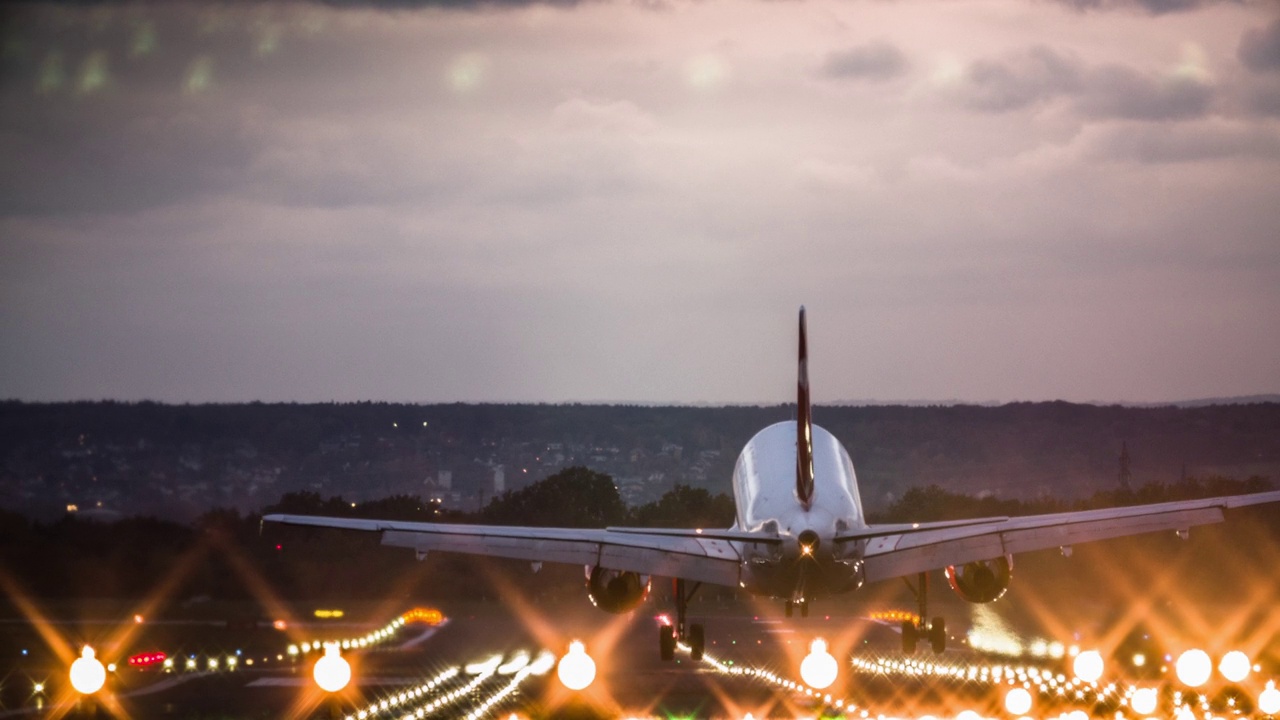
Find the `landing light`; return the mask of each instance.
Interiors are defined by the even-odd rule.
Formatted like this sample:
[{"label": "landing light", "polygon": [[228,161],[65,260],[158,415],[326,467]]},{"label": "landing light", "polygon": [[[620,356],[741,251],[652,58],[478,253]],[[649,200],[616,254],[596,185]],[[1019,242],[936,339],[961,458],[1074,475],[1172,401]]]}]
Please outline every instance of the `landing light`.
[{"label": "landing light", "polygon": [[1130,700],[1130,705],[1133,710],[1140,715],[1149,716],[1155,713],[1158,705],[1158,691],[1154,688],[1138,688],[1134,692]]},{"label": "landing light", "polygon": [[1268,681],[1265,689],[1259,694],[1257,706],[1260,711],[1268,715],[1275,715],[1280,714],[1280,690],[1277,689],[1274,681]]},{"label": "landing light", "polygon": [[1212,662],[1207,653],[1198,649],[1193,649],[1185,652],[1176,660],[1176,673],[1179,680],[1184,684],[1190,687],[1199,687],[1207,682],[1212,670]]},{"label": "landing light", "polygon": [[1031,710],[1032,704],[1032,698],[1029,692],[1025,688],[1019,687],[1015,687],[1008,692],[1005,698],[1005,708],[1011,714],[1017,716],[1022,716],[1027,714]]},{"label": "landing light", "polygon": [[1102,676],[1104,664],[1100,652],[1093,650],[1080,652],[1073,661],[1073,670],[1076,676],[1081,680],[1088,683],[1094,683]]},{"label": "landing light", "polygon": [[316,662],[313,672],[313,676],[318,686],[327,692],[337,692],[346,687],[351,678],[351,668],[349,663],[341,656],[339,648],[335,643],[324,644],[325,655]]},{"label": "landing light", "polygon": [[70,669],[70,681],[74,689],[78,692],[85,695],[93,694],[103,687],[106,677],[106,670],[100,661],[96,659],[94,650],[87,645],[83,648],[81,657],[73,662]]},{"label": "landing light", "polygon": [[838,665],[835,659],[828,651],[826,641],[820,638],[813,641],[810,647],[810,652],[802,662],[800,669],[801,678],[811,687],[819,690],[827,688],[835,681],[838,671]]},{"label": "landing light", "polygon": [[557,674],[562,684],[570,690],[579,691],[589,687],[595,679],[596,671],[596,666],[593,660],[585,651],[584,643],[575,640],[570,645],[569,652],[560,660]]},{"label": "landing light", "polygon": [[1218,668],[1223,677],[1233,683],[1240,683],[1247,678],[1251,670],[1251,662],[1246,654],[1238,650],[1226,653],[1219,664]]}]

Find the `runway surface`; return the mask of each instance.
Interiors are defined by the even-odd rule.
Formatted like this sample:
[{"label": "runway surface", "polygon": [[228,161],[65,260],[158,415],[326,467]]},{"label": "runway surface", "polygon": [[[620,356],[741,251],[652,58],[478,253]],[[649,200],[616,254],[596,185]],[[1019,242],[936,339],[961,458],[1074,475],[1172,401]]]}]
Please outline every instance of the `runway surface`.
[{"label": "runway surface", "polygon": [[[56,667],[43,670],[51,686],[38,695],[22,688],[42,671],[8,671],[1,717],[262,718],[298,717],[381,718],[681,718],[954,717],[965,711],[989,718],[1017,717],[1004,708],[1009,689],[1025,686],[1034,701],[1029,717],[1055,717],[1074,711],[1098,717],[1146,717],[1129,707],[1135,687],[1164,687],[1157,716],[1223,717],[1256,714],[1254,703],[1263,678],[1276,673],[1274,657],[1259,658],[1252,682],[1241,684],[1213,683],[1206,692],[1174,694],[1173,684],[1109,663],[1109,673],[1094,684],[1074,679],[1070,646],[1041,637],[1023,621],[1003,622],[1003,642],[1023,642],[1021,656],[976,651],[984,636],[974,628],[992,620],[955,612],[950,619],[951,649],[939,656],[926,649],[903,656],[894,621],[857,612],[829,615],[819,606],[809,618],[785,618],[774,608],[704,606],[692,619],[706,624],[708,658],[695,662],[683,651],[670,663],[658,658],[657,635],[663,605],[651,602],[630,615],[617,616],[552,607],[488,605],[456,613],[438,627],[421,624],[311,623],[280,631],[265,627],[219,629],[177,624],[155,627],[146,642],[160,644],[200,635],[203,648],[186,641],[170,669],[117,667],[103,693],[111,702],[59,704]],[[353,683],[335,696],[319,691],[309,673],[320,653],[313,641],[369,639],[369,646],[344,653],[354,666]],[[598,676],[588,689],[570,692],[557,678],[552,663],[574,638],[582,640],[597,664]],[[803,685],[799,669],[813,639],[826,638],[838,662],[839,674],[833,686],[817,692]],[[1152,664],[1163,662],[1160,648],[1151,646]]]}]

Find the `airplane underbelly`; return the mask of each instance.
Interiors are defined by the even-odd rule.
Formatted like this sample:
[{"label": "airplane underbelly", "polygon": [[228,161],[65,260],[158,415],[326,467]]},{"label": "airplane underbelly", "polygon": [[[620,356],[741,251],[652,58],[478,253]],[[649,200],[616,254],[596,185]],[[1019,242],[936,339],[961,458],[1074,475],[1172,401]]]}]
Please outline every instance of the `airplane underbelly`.
[{"label": "airplane underbelly", "polygon": [[813,599],[818,597],[845,593],[857,589],[863,583],[859,561],[816,561],[811,559],[783,560],[773,561],[748,561],[743,563],[741,575],[743,587],[754,595],[785,599]]}]

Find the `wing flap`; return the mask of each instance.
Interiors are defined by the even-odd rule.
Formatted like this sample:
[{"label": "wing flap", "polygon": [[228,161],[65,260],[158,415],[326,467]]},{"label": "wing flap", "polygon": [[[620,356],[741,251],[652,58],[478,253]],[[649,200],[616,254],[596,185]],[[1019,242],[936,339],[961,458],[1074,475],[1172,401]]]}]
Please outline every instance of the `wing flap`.
[{"label": "wing flap", "polygon": [[411,548],[419,552],[452,552],[539,562],[551,562],[589,566],[598,565],[612,569],[733,586],[738,585],[740,555],[729,540],[686,534],[648,534],[640,529],[612,530],[445,524],[289,515],[269,515],[263,521],[294,525],[380,532],[383,545]]},{"label": "wing flap", "polygon": [[1166,530],[1180,530],[1195,526],[1220,522],[1225,518],[1220,505],[1211,505],[1206,507],[1188,507],[1141,514],[1126,512],[1117,516],[1106,516],[1107,511],[1022,518],[987,525],[948,528],[916,533],[881,537],[869,541],[865,550],[865,574],[868,582],[1013,554],[1073,545],[1079,543]]}]

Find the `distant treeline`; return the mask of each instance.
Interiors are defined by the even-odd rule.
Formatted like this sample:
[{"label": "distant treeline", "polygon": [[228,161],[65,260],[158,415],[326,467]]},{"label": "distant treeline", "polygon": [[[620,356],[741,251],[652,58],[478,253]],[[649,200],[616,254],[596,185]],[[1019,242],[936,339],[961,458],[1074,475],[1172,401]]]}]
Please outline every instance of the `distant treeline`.
[{"label": "distant treeline", "polygon": [[[299,527],[261,526],[259,514],[242,515],[234,510],[213,510],[189,525],[148,518],[131,518],[111,523],[90,522],[71,515],[52,523],[36,523],[18,514],[0,512],[0,583],[8,599],[20,593],[46,598],[139,598],[159,592],[171,610],[194,598],[258,601],[265,609],[278,599],[402,599],[406,602],[498,596],[516,576],[521,591],[535,598],[581,593],[582,569],[550,565],[534,576],[528,564],[437,553],[418,563],[408,551],[379,547],[377,534]],[[611,478],[584,468],[571,468],[523,489],[505,493],[476,514],[449,513],[416,497],[398,496],[361,504],[308,492],[288,494],[262,511],[434,522],[466,522],[583,527],[629,524],[654,527],[727,527],[734,521],[731,498],[680,485],[656,502],[629,510],[622,502]],[[1274,485],[1261,477],[1241,481],[1216,477],[1165,485],[1147,485],[1136,491],[1100,493],[1082,502],[1000,500],[953,493],[934,486],[912,489],[872,520],[890,522],[1036,513],[1264,491]],[[1280,512],[1258,514],[1274,542],[1280,542]]]},{"label": "distant treeline", "polygon": [[[617,405],[455,404],[427,405],[376,403],[169,405],[150,402],[82,402],[39,404],[0,401],[0,507],[58,512],[68,504],[124,511],[137,507],[168,517],[192,517],[211,505],[234,506],[244,512],[286,492],[309,490],[358,500],[424,492],[424,481],[449,471],[455,490],[493,492],[493,467],[507,468],[506,487],[518,486],[576,464],[632,481],[661,477],[659,493],[679,483],[725,493],[736,457],[751,436],[768,424],[793,418],[795,407],[654,407]],[[1093,496],[1094,492],[1213,476],[1280,476],[1280,403],[1150,408],[1041,402],[997,406],[817,406],[813,418],[850,449],[867,508],[885,510],[909,488],[935,485],[953,493],[1023,499],[1053,497],[1069,501]],[[1120,470],[1121,447],[1126,444],[1131,460],[1126,480]]]}]

